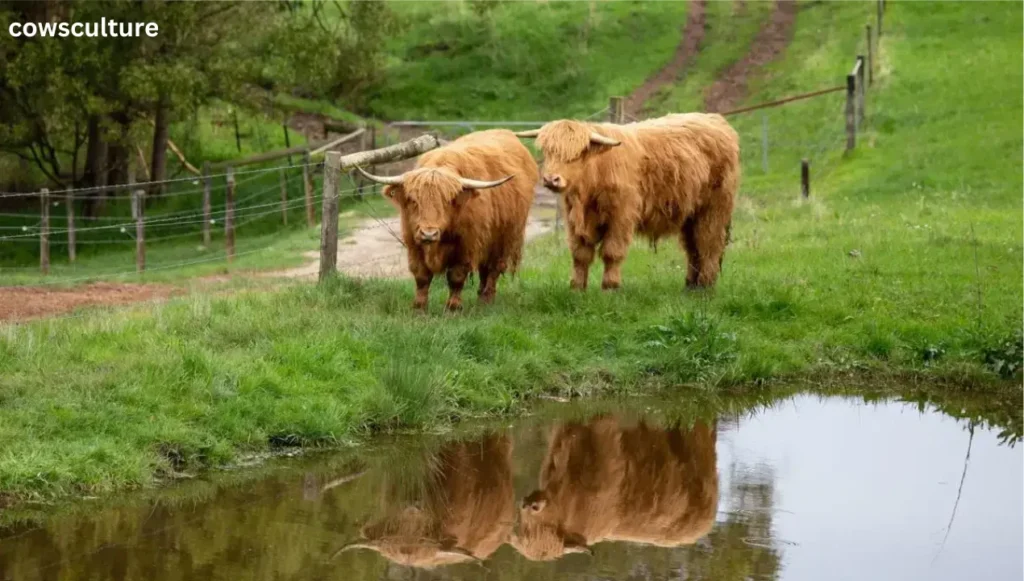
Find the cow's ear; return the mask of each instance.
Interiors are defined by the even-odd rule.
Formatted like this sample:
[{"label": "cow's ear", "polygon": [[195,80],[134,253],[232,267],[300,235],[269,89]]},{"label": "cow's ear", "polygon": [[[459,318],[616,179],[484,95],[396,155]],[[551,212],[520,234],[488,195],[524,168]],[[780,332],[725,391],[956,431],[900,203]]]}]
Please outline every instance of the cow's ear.
[{"label": "cow's ear", "polygon": [[470,200],[480,195],[481,192],[478,190],[463,188],[456,196],[453,201],[455,206],[461,206]]}]

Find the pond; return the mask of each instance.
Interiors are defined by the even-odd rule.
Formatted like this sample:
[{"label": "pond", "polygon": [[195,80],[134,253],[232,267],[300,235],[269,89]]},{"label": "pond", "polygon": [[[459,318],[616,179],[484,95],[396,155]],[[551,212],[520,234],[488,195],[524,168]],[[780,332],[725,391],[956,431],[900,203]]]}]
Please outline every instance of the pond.
[{"label": "pond", "polygon": [[353,451],[276,462],[258,474],[236,471],[121,500],[78,502],[36,522],[0,529],[0,579],[22,581],[50,579],[320,579],[481,579],[504,580],[587,579],[717,579],[1021,580],[1024,543],[1022,493],[1024,463],[1015,437],[911,403],[799,395],[767,405],[712,414],[687,414],[655,400],[551,404],[510,425],[470,425],[449,436],[391,438]]}]

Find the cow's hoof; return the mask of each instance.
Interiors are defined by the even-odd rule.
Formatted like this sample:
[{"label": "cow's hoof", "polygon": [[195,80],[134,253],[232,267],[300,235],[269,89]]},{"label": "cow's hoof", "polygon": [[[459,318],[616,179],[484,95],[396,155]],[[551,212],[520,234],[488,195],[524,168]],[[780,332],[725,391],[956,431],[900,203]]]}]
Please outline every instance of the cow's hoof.
[{"label": "cow's hoof", "polygon": [[602,290],[613,290],[611,291],[617,290],[621,288],[621,282],[609,281],[603,281],[602,284]]},{"label": "cow's hoof", "polygon": [[461,300],[456,301],[450,300],[446,303],[445,308],[446,312],[453,313],[461,311],[463,307]]}]

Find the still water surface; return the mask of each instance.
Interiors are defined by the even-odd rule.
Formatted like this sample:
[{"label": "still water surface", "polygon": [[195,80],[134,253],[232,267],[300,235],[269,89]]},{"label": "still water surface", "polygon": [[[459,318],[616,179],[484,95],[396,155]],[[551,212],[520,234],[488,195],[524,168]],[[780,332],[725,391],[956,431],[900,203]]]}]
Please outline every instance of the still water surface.
[{"label": "still water surface", "polygon": [[128,500],[121,504],[81,505],[38,524],[0,530],[0,579],[22,581],[53,579],[175,580],[550,579],[716,579],[1021,580],[1024,551],[1021,450],[1002,443],[995,432],[900,402],[867,404],[853,399],[800,396],[751,413],[702,420],[666,419],[651,402],[606,406],[602,413],[570,403],[498,429],[477,428],[454,439],[405,438],[379,444],[355,454],[294,461],[261,479],[231,478],[192,483],[161,492],[156,499]]}]

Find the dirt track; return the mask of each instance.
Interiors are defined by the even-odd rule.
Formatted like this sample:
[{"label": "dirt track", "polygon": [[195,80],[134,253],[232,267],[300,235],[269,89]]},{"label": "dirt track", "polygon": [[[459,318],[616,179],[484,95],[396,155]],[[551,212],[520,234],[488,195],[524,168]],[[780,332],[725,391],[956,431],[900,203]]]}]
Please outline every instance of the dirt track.
[{"label": "dirt track", "polygon": [[13,322],[68,313],[82,307],[106,305],[124,305],[138,302],[160,300],[183,292],[183,290],[169,285],[99,282],[70,288],[54,288],[38,286],[24,287],[0,287],[0,322]]},{"label": "dirt track", "polygon": [[752,44],[749,52],[741,59],[728,68],[705,92],[704,109],[709,112],[722,112],[734,108],[746,94],[747,78],[752,73],[780,56],[792,38],[796,17],[799,7],[794,0],[776,0],[773,11],[768,21],[759,31]]},{"label": "dirt track", "polygon": [[698,52],[705,33],[705,12],[707,0],[692,0],[686,23],[682,31],[682,38],[671,61],[664,67],[648,79],[627,98],[624,108],[627,115],[639,118],[643,112],[644,104],[664,86],[672,84],[678,80],[685,69]]}]

